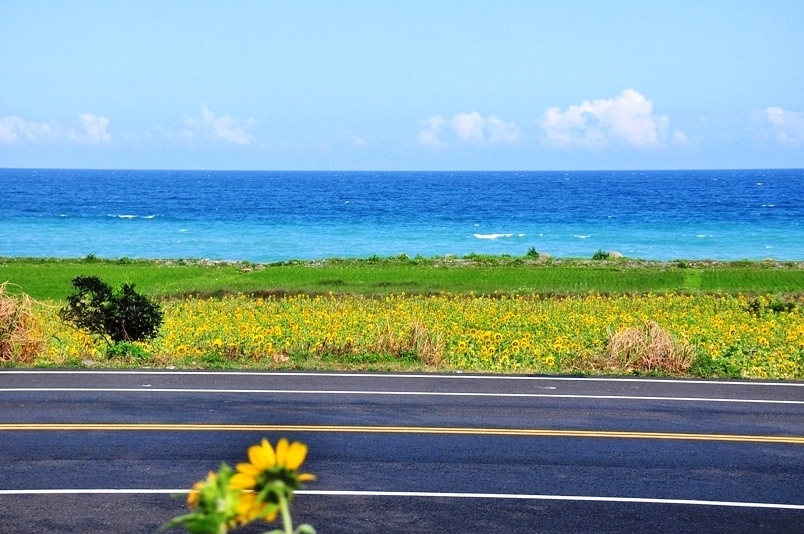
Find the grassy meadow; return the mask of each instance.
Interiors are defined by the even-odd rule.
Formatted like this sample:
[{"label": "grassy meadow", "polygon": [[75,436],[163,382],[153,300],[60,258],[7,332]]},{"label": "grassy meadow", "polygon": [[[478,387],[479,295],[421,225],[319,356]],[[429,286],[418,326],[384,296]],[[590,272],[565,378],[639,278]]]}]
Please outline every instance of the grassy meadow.
[{"label": "grassy meadow", "polygon": [[201,260],[102,260],[92,257],[69,260],[0,258],[0,282],[7,280],[36,300],[63,300],[72,290],[70,279],[80,275],[96,275],[114,286],[124,282],[135,283],[139,291],[155,297],[174,297],[188,295],[221,296],[225,294],[323,294],[330,293],[364,295],[455,293],[498,294],[580,294],[592,291],[599,293],[694,292],[711,292],[771,294],[804,292],[804,262],[728,262],[694,261],[653,262],[623,259],[599,261],[592,260],[470,255],[462,258],[411,258],[405,257],[282,262],[270,264],[255,264],[243,262],[213,262]]},{"label": "grassy meadow", "polygon": [[[38,349],[25,357],[6,358],[5,366],[110,367],[140,367],[450,371],[521,373],[638,374],[746,378],[804,379],[804,264],[771,262],[649,262],[626,259],[592,260],[473,255],[461,258],[377,258],[264,264],[188,261],[101,260],[91,257],[73,260],[0,259],[0,282],[9,281],[6,292],[31,295]],[[95,275],[115,286],[128,281],[161,303],[166,316],[159,337],[120,348],[64,325],[56,315],[72,288],[69,280],[80,275]]]}]

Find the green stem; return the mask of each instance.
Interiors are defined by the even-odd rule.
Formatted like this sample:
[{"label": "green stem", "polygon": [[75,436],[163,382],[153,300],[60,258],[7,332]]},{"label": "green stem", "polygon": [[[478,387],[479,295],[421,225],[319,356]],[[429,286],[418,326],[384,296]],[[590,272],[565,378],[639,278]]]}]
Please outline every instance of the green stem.
[{"label": "green stem", "polygon": [[284,524],[285,534],[293,534],[292,520],[289,509],[288,502],[284,495],[280,493],[279,496],[279,502],[282,514],[283,524]]}]

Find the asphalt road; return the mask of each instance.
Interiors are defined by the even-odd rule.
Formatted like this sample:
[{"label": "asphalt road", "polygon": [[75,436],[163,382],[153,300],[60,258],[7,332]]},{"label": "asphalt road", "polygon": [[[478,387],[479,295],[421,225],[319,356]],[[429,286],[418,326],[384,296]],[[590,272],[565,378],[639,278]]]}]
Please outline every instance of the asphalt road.
[{"label": "asphalt road", "polygon": [[[442,375],[403,375],[154,371],[150,372],[8,371],[0,371],[0,532],[51,533],[150,532],[184,510],[183,501],[172,496],[224,462],[244,461],[246,448],[263,437],[302,440],[311,447],[305,469],[319,477],[293,500],[294,519],[314,524],[319,533],[406,532],[502,533],[557,532],[766,532],[771,533],[804,532],[804,383],[783,383]],[[268,531],[265,525],[242,532]]]}]

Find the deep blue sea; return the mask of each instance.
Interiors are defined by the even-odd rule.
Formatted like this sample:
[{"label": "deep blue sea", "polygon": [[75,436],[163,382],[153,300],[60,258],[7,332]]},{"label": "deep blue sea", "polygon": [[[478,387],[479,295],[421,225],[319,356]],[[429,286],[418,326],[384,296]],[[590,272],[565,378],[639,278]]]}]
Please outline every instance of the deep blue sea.
[{"label": "deep blue sea", "polygon": [[406,255],[525,254],[530,247],[557,257],[591,257],[597,250],[616,250],[629,257],[660,260],[681,259],[804,259],[804,170],[762,170],[543,172],[266,172],[130,171],[0,169],[0,257],[81,257],[91,254],[106,258],[189,258],[264,262],[295,259]]}]

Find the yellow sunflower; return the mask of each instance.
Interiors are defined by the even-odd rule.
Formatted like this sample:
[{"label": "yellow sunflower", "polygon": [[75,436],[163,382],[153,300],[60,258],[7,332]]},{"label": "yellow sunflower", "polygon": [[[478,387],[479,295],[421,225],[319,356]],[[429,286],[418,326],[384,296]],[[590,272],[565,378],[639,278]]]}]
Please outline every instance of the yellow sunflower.
[{"label": "yellow sunflower", "polygon": [[288,501],[292,498],[293,492],[304,482],[315,480],[315,476],[307,473],[297,473],[298,469],[305,460],[308,449],[306,445],[300,442],[289,443],[286,438],[281,438],[274,449],[268,440],[263,438],[260,444],[254,445],[248,449],[249,462],[237,464],[235,473],[229,481],[229,487],[243,491],[237,508],[238,520],[242,523],[247,523],[257,518],[263,518],[270,523],[277,517],[279,500],[283,499]]}]

